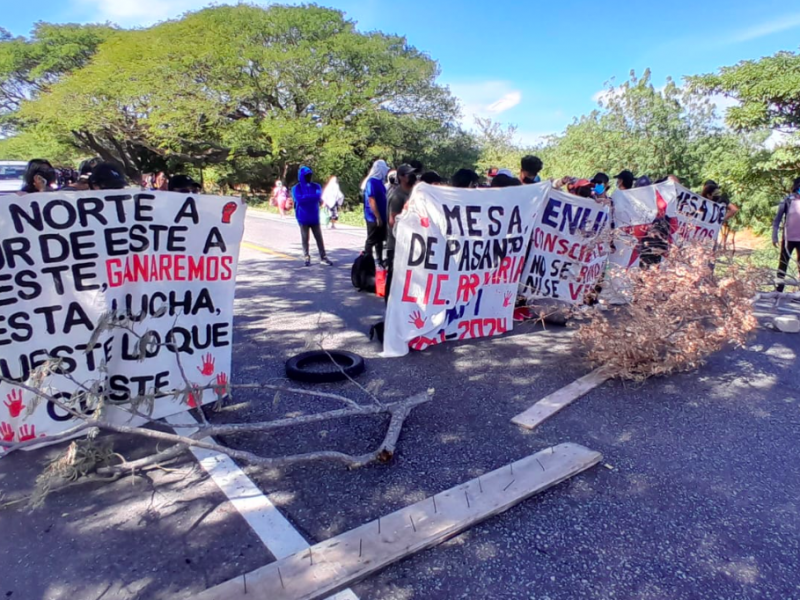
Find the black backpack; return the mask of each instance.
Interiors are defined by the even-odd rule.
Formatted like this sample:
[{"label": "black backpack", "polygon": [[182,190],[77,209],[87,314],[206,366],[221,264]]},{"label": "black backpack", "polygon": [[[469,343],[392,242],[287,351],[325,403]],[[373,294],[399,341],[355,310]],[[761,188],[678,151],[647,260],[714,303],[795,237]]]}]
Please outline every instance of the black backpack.
[{"label": "black backpack", "polygon": [[376,289],[375,285],[376,267],[374,257],[361,252],[354,262],[351,271],[351,280],[354,287],[360,291],[365,291],[374,293]]}]

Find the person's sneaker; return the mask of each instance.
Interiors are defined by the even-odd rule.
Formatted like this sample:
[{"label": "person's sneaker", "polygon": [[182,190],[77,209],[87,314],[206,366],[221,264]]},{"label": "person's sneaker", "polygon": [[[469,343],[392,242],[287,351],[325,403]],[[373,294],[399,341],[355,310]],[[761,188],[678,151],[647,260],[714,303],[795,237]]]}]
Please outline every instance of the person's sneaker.
[{"label": "person's sneaker", "polygon": [[324,258],[322,258],[320,262],[325,265],[329,266],[333,266],[333,263],[326,257]]},{"label": "person's sneaker", "polygon": [[304,266],[308,267],[311,265],[311,261],[310,258],[306,257],[304,262]]}]

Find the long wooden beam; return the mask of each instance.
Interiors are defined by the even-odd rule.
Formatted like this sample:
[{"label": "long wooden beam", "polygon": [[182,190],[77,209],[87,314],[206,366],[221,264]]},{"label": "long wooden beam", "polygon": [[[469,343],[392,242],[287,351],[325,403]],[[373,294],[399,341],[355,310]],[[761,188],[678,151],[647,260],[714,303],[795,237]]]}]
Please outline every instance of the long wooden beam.
[{"label": "long wooden beam", "polygon": [[314,600],[335,592],[405,557],[440,543],[482,521],[507,510],[520,502],[597,464],[602,458],[601,454],[576,444],[565,443],[542,451],[332,538],[194,596],[194,600]]}]

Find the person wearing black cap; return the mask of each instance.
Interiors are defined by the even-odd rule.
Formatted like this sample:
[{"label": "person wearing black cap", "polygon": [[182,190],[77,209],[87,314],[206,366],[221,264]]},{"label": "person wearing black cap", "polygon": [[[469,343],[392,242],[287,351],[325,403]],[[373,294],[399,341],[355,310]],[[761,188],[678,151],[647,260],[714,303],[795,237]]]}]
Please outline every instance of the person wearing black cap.
[{"label": "person wearing black cap", "polygon": [[520,181],[524,184],[533,184],[541,181],[539,174],[543,166],[543,162],[539,157],[531,155],[526,155],[521,160]]},{"label": "person wearing black cap", "polygon": [[651,180],[648,176],[644,175],[638,178],[635,183],[634,187],[637,188],[646,187],[652,185],[652,181]]},{"label": "person wearing black cap", "polygon": [[398,185],[391,190],[388,199],[388,222],[386,252],[386,264],[387,270],[385,300],[387,304],[391,286],[396,240],[394,231],[396,218],[402,213],[410,196],[417,179],[416,169],[411,164],[403,164],[397,170]]},{"label": "person wearing black cap", "polygon": [[123,189],[126,185],[126,181],[118,166],[110,162],[102,162],[94,166],[88,180],[89,189],[94,190],[112,190]]},{"label": "person wearing black cap", "polygon": [[168,191],[173,191],[188,194],[197,194],[201,192],[201,186],[188,175],[178,174],[179,175],[174,175],[169,178],[168,187]]},{"label": "person wearing black cap", "polygon": [[627,170],[622,170],[619,174],[615,176],[617,183],[617,188],[620,190],[628,190],[632,189],[634,185],[635,177],[631,171]]}]

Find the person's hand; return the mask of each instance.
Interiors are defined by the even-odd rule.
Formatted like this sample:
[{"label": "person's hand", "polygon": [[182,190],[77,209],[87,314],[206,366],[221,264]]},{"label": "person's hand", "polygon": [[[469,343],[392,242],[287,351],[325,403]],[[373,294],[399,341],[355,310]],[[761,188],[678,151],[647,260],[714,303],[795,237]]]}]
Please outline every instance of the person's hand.
[{"label": "person's hand", "polygon": [[777,248],[779,247],[778,242],[777,240],[773,240],[772,243],[773,247]]}]

